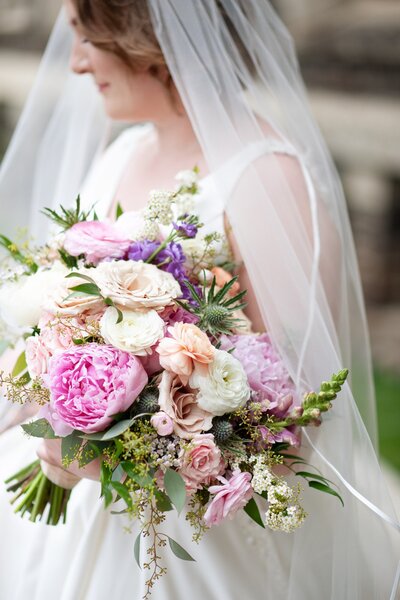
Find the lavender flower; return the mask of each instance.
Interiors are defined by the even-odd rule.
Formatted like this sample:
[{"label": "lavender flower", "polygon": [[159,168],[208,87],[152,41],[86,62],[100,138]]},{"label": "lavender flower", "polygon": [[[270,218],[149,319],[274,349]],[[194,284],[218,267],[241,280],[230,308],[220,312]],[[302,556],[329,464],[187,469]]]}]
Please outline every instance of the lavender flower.
[{"label": "lavender flower", "polygon": [[131,244],[128,250],[127,256],[129,260],[139,261],[141,260],[145,262],[153,253],[160,245],[160,243],[152,241],[146,239],[142,241],[137,241]]},{"label": "lavender flower", "polygon": [[175,230],[179,233],[181,238],[182,237],[188,239],[196,237],[196,236],[198,232],[198,228],[195,224],[188,222],[183,221],[179,223],[173,223],[173,226]]}]

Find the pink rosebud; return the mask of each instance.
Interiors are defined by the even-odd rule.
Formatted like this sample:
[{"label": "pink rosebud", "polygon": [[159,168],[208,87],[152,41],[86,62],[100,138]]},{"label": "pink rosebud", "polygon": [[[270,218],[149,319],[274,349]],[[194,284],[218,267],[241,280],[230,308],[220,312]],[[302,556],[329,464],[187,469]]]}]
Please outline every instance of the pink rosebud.
[{"label": "pink rosebud", "polygon": [[70,255],[75,256],[85,255],[87,262],[95,264],[104,259],[115,259],[122,258],[126,253],[132,241],[122,235],[112,223],[105,221],[85,221],[77,223],[67,230],[65,235],[64,248]]},{"label": "pink rosebud", "polygon": [[179,472],[185,482],[187,494],[190,494],[207,484],[221,473],[224,465],[220,450],[214,441],[214,436],[211,434],[199,434],[194,436],[189,445],[182,451],[179,457],[182,461],[182,465]]},{"label": "pink rosebud", "polygon": [[173,422],[171,418],[164,412],[161,411],[156,413],[152,416],[150,421],[152,425],[160,436],[165,436],[170,435],[173,431]]},{"label": "pink rosebud", "polygon": [[246,505],[253,495],[253,490],[250,482],[252,477],[250,473],[236,470],[228,481],[222,476],[216,478],[223,483],[220,485],[210,486],[208,491],[215,496],[210,503],[204,516],[204,520],[207,526],[219,525],[223,519],[227,518],[232,519],[237,511]]}]

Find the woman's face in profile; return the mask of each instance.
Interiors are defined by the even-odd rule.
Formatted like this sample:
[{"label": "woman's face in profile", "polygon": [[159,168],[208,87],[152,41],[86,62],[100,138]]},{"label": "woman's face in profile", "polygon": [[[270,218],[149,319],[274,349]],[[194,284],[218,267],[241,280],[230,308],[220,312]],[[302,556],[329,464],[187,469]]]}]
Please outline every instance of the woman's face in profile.
[{"label": "woman's face in profile", "polygon": [[84,31],[80,23],[77,12],[72,0],[64,0],[64,5],[69,23],[73,31],[73,45],[70,60],[70,69],[78,75],[91,74],[103,99],[106,113],[111,119],[131,122],[156,121],[162,116],[168,97],[168,93],[163,83],[148,72],[137,73],[132,71],[117,55],[94,46],[89,40],[85,39]]}]

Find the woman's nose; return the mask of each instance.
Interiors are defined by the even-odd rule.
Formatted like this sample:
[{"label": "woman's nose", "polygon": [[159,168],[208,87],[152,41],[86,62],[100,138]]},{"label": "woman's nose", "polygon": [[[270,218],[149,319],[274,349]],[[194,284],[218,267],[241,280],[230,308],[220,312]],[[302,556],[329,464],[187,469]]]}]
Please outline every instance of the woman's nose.
[{"label": "woman's nose", "polygon": [[86,53],[81,44],[77,40],[73,46],[70,58],[70,68],[74,73],[78,74],[84,74],[90,72],[90,61]]}]

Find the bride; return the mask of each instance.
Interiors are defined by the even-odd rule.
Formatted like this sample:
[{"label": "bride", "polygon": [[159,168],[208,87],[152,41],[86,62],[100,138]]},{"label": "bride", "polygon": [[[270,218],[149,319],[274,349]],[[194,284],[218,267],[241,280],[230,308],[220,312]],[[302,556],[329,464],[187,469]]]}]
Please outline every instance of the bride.
[{"label": "bride", "polygon": [[[245,514],[208,532],[194,553],[197,563],[187,563],[165,553],[167,572],[151,594],[155,600],[266,598],[300,600],[396,599],[396,558],[391,544],[390,525],[397,527],[375,455],[375,422],[369,353],[362,296],[352,239],[340,183],[308,108],[289,37],[266,0],[67,0],[48,46],[37,81],[0,172],[3,233],[10,233],[16,225],[28,224],[39,240],[47,234],[38,209],[72,201],[79,190],[86,209],[95,203],[99,218],[114,217],[118,202],[127,214],[142,210],[152,188],[174,188],[176,172],[198,165],[201,175],[201,192],[194,208],[208,231],[227,232],[248,298],[248,315],[256,332],[268,329],[300,391],[313,388],[340,368],[349,366],[353,378],[322,428],[304,436],[301,453],[339,485],[345,508],[333,498],[305,489],[302,497],[310,517],[295,535],[267,532],[252,524]],[[0,532],[6,543],[0,544],[0,599],[60,600],[140,600],[149,574],[135,566],[133,550],[134,534],[125,533],[125,518],[105,511],[100,499],[97,467],[62,469],[58,441],[42,441],[38,447],[14,426],[0,436],[0,475],[1,481],[38,453],[55,478],[75,479],[67,525],[51,528],[14,517],[6,492],[1,488]],[[191,533],[184,518],[169,514],[166,531],[185,547],[191,546]],[[112,121],[131,124],[104,151]],[[67,55],[73,75],[66,75]]]}]

